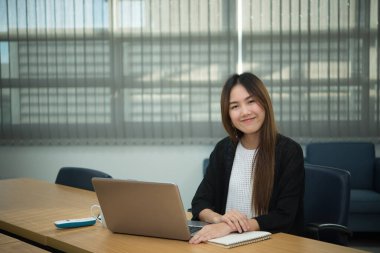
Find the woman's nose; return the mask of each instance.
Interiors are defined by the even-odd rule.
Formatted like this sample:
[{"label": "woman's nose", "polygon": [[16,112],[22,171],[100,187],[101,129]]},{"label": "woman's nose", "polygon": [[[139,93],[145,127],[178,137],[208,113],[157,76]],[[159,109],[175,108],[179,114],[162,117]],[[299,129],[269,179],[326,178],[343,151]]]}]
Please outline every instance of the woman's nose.
[{"label": "woman's nose", "polygon": [[249,107],[244,105],[243,107],[242,105],[242,113],[243,115],[247,115],[251,113],[249,109]]}]

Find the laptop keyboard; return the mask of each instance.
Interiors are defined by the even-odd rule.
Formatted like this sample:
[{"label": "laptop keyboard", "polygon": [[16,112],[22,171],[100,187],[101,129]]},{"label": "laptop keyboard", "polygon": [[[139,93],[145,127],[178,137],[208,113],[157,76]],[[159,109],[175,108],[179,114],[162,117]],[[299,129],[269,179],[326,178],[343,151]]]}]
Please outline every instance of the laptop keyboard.
[{"label": "laptop keyboard", "polygon": [[203,228],[201,227],[189,226],[190,234],[192,234],[197,232]]}]

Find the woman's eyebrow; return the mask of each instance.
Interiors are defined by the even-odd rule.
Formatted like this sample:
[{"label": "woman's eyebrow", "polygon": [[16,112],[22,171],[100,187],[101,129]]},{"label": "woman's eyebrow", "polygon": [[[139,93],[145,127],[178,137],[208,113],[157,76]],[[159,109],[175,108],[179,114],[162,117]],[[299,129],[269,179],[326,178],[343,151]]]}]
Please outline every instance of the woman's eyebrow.
[{"label": "woman's eyebrow", "polygon": [[[244,101],[254,98],[254,95],[250,95],[245,98],[244,97]],[[234,104],[234,103],[238,104],[240,102],[236,101],[230,101],[229,104]]]},{"label": "woman's eyebrow", "polygon": [[247,96],[244,100],[248,100],[254,98],[256,96],[252,95]]}]

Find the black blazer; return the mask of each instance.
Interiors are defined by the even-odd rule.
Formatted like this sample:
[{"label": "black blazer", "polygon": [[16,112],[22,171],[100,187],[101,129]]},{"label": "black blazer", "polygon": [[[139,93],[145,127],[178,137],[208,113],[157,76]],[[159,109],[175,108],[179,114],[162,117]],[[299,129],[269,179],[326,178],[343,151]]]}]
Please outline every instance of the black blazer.
[{"label": "black blazer", "polygon": [[[282,135],[278,134],[276,143],[275,160],[275,178],[268,214],[255,217],[259,225],[261,230],[272,232],[285,232],[295,234],[302,234],[304,225],[303,219],[304,176],[305,178],[303,153],[300,145],[291,139]],[[198,188],[192,201],[192,212],[194,220],[198,220],[199,213],[204,209],[208,208],[220,214],[225,214],[229,183],[233,162],[236,150],[236,146],[228,136],[217,144],[210,156],[206,174]]]}]

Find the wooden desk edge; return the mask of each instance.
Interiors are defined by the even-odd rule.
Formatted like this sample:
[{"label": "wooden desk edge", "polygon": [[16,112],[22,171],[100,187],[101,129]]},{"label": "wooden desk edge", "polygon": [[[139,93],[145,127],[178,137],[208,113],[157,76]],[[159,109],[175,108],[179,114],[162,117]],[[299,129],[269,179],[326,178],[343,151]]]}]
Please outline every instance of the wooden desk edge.
[{"label": "wooden desk edge", "polygon": [[39,233],[24,229],[6,222],[2,221],[0,221],[0,229],[7,232],[12,236],[13,233],[14,237],[20,237],[37,243],[42,245],[47,246],[47,236],[45,236]]}]

